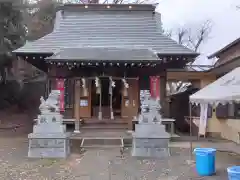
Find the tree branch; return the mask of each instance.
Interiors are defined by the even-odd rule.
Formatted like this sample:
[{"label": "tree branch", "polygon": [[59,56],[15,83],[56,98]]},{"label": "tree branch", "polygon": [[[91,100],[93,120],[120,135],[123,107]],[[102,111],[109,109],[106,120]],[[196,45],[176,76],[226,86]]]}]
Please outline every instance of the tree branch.
[{"label": "tree branch", "polygon": [[191,32],[192,31],[189,31],[188,40],[189,44],[196,53],[198,51],[200,46],[202,45],[204,41],[208,39],[210,31],[211,31],[212,27],[211,21],[207,20],[207,21],[203,23],[203,24],[195,34],[196,35],[192,35]]},{"label": "tree branch", "polygon": [[185,36],[188,34],[188,30],[184,28],[178,28],[177,33],[178,38],[177,36],[178,40],[178,43],[183,45],[185,40]]}]

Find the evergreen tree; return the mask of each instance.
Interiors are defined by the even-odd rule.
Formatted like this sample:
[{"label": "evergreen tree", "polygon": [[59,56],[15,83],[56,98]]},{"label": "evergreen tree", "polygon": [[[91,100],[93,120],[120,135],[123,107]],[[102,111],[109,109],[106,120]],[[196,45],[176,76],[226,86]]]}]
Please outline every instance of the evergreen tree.
[{"label": "evergreen tree", "polygon": [[4,2],[0,2],[0,62],[1,82],[5,82],[6,80],[6,76],[5,76],[7,68],[12,65],[12,61],[15,57],[13,55],[12,51],[24,45],[27,33],[27,27],[24,25],[23,20],[23,8],[21,8],[22,3],[21,0],[15,0],[11,2],[8,1]]}]

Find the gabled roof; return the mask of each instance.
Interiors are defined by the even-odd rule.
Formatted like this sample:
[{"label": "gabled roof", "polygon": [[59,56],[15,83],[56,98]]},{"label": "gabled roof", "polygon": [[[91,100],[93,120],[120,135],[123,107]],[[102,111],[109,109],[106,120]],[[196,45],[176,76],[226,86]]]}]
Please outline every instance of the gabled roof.
[{"label": "gabled roof", "polygon": [[207,57],[210,59],[218,56],[223,52],[227,50],[233,46],[239,43],[240,43],[240,36],[239,38],[230,43],[218,51]]},{"label": "gabled roof", "polygon": [[29,42],[24,46],[14,51],[17,53],[53,53],[63,48],[82,47],[86,46],[119,47],[123,47],[130,46],[151,48],[159,54],[168,55],[190,55],[196,57],[198,54],[191,50],[179,44],[173,40],[167,37],[162,34],[160,14],[154,12],[155,8],[153,5],[141,4],[110,5],[102,4],[90,4],[86,5],[81,4],[77,5],[64,5],[57,13],[55,25],[53,32],[33,42]]}]

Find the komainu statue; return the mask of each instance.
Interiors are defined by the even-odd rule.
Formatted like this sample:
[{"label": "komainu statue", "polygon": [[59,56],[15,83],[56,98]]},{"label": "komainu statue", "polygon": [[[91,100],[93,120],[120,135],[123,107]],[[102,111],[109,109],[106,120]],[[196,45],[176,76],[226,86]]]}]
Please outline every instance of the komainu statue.
[{"label": "komainu statue", "polygon": [[40,113],[53,112],[59,112],[59,103],[60,91],[58,90],[52,90],[50,94],[49,95],[48,99],[44,100],[44,99],[42,96],[40,99],[41,105],[40,103],[39,110],[42,112]]}]

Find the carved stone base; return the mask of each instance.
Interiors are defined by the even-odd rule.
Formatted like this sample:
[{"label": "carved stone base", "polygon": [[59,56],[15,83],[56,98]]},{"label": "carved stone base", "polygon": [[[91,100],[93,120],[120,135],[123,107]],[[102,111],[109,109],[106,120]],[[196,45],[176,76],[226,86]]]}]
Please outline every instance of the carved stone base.
[{"label": "carved stone base", "polygon": [[134,134],[133,132],[132,152],[132,156],[143,157],[148,157],[157,158],[166,157],[170,155],[169,152],[169,145],[168,147],[170,136],[165,130],[165,126],[161,124],[153,124],[143,123],[141,124],[136,124],[136,128]]},{"label": "carved stone base", "polygon": [[158,158],[167,157],[171,154],[169,154],[168,142],[169,144],[169,139],[155,138],[154,139],[150,138],[135,138],[133,139],[132,152],[132,156],[141,157],[147,157]]},{"label": "carved stone base", "polygon": [[33,158],[66,158],[70,153],[70,146],[69,139],[70,135],[69,133],[65,133],[43,134],[36,134],[32,133],[28,135],[29,140],[28,157]]}]

